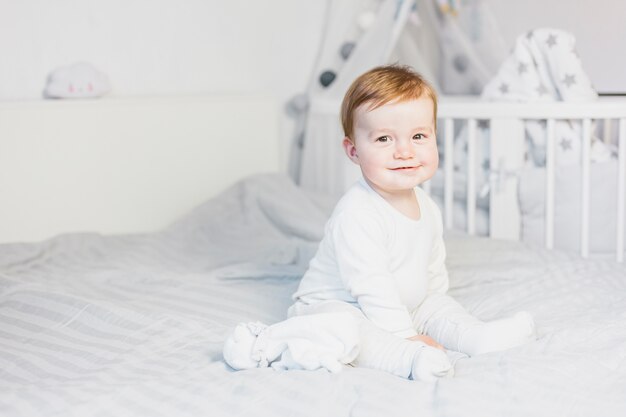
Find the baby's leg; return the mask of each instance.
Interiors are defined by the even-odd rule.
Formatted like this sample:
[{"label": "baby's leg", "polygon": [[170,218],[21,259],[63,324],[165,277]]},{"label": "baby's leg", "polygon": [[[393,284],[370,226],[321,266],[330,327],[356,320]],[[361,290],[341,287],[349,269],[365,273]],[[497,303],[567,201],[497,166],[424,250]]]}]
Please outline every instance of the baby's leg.
[{"label": "baby's leg", "polygon": [[513,316],[488,322],[481,321],[471,315],[457,302],[452,298],[446,295],[435,294],[428,297],[417,310],[414,314],[414,321],[418,330],[432,337],[448,349],[459,351],[473,356],[490,352],[505,350],[524,344],[535,339],[534,321],[528,312],[519,312]]},{"label": "baby's leg", "polygon": [[298,315],[337,312],[350,312],[358,319],[359,327],[359,354],[354,362],[356,366],[376,369],[385,371],[401,377],[427,381],[431,381],[443,376],[451,374],[452,366],[446,355],[442,350],[429,346],[422,342],[407,340],[380,329],[365,317],[361,310],[347,303],[338,301],[328,301],[308,305],[297,302],[290,310],[289,315]]},{"label": "baby's leg", "polygon": [[451,375],[453,371],[452,365],[444,351],[427,345],[420,341],[410,341],[394,335],[379,328],[366,319],[361,322],[360,335],[361,349],[354,364],[358,366],[372,368],[386,371],[401,377],[424,381],[433,381],[440,377]]}]

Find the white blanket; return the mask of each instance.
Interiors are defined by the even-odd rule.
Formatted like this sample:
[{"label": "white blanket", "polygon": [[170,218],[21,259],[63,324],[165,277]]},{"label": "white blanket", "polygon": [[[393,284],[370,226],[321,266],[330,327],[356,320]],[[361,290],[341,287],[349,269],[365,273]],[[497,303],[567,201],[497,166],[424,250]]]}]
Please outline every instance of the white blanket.
[{"label": "white blanket", "polygon": [[325,313],[290,318],[268,326],[259,322],[239,323],[225,342],[223,352],[226,362],[235,369],[239,370],[270,366],[278,370],[300,369],[315,370],[322,368],[335,373],[341,371],[343,365],[351,363],[358,355],[358,324],[350,313]]}]

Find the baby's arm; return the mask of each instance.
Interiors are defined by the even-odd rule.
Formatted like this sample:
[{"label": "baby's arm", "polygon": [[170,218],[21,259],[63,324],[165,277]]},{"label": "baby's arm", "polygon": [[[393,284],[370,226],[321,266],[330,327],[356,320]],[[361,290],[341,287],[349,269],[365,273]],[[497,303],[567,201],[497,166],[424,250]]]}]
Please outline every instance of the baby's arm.
[{"label": "baby's arm", "polygon": [[408,338],[418,335],[413,326],[413,322],[405,305],[401,301],[394,279],[389,270],[389,255],[387,245],[386,226],[376,213],[363,210],[342,213],[337,216],[330,229],[340,275],[345,287],[356,300],[366,317],[377,326],[402,338]]},{"label": "baby's arm", "polygon": [[428,328],[427,323],[441,317],[471,317],[459,303],[447,294],[449,287],[449,277],[445,262],[446,260],[446,249],[443,237],[443,225],[441,213],[431,200],[429,201],[435,214],[435,231],[436,235],[434,239],[429,258],[427,295],[414,314],[414,323],[420,333],[427,333]]},{"label": "baby's arm", "polygon": [[428,295],[439,294],[446,294],[449,288],[449,281],[448,272],[445,264],[446,256],[446,249],[442,234],[438,234],[431,251],[428,269],[428,277],[429,281],[428,286]]}]

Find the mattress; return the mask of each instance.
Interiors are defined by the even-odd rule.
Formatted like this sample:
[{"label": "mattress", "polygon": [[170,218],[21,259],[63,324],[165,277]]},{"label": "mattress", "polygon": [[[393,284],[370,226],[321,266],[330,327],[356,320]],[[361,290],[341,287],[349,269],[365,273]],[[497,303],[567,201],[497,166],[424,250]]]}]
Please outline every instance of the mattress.
[{"label": "mattress", "polygon": [[284,319],[293,293],[322,235],[332,202],[301,191],[282,175],[252,176],[203,204],[161,232],[140,235],[108,236],[87,233],[63,235],[40,243],[0,245],[0,416],[382,416],[626,416],[626,267],[610,261],[580,259],[576,254],[550,252],[525,244],[451,234],[446,237],[452,294],[476,316],[488,320],[526,310],[535,315],[539,340],[519,348],[458,360],[455,377],[428,383],[406,380],[375,370],[347,367],[338,374],[319,371],[277,371],[270,368],[234,371],[222,360],[222,343],[238,322],[257,320],[270,324]]}]

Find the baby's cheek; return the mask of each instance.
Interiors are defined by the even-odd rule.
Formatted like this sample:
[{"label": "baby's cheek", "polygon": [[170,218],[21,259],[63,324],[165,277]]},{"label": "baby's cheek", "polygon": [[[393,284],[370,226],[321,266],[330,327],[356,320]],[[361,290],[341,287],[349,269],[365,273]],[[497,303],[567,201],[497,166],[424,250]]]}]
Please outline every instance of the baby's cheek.
[{"label": "baby's cheek", "polygon": [[422,156],[424,164],[425,163],[431,164],[435,165],[438,164],[439,158],[438,150],[437,149],[435,145],[424,150],[424,152]]}]

